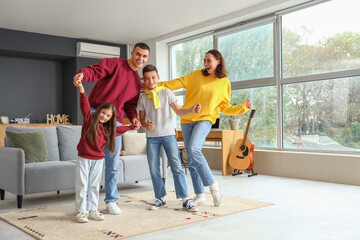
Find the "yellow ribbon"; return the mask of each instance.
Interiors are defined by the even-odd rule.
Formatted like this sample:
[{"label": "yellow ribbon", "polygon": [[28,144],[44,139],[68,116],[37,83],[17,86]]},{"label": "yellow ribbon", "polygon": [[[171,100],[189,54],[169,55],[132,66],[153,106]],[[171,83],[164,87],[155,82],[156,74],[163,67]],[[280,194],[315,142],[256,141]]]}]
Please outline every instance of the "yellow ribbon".
[{"label": "yellow ribbon", "polygon": [[157,87],[151,90],[147,90],[143,93],[147,95],[147,99],[152,99],[154,104],[155,109],[161,108],[161,104],[159,99],[157,95],[157,93],[166,88],[164,87],[161,86]]}]

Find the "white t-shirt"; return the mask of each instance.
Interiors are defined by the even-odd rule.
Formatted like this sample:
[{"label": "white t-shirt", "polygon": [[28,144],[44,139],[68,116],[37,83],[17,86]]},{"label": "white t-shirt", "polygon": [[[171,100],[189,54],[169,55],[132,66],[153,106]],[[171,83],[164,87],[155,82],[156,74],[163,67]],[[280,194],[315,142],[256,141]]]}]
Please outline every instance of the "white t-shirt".
[{"label": "white t-shirt", "polygon": [[145,121],[150,122],[150,121],[154,122],[154,130],[150,131],[146,129],[146,137],[160,137],[164,136],[175,135],[175,132],[173,122],[173,114],[171,109],[170,104],[177,101],[175,96],[170,89],[165,88],[161,91],[157,93],[161,104],[161,108],[155,109],[152,99],[147,99],[147,94],[141,94],[138,101],[138,111],[144,111],[146,115]]}]

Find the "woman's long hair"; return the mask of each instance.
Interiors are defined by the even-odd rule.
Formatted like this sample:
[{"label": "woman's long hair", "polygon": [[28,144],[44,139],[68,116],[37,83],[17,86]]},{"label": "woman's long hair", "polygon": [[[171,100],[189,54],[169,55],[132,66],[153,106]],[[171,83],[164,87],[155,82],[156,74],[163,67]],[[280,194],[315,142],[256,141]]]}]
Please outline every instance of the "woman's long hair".
[{"label": "woman's long hair", "polygon": [[106,145],[110,152],[114,152],[115,147],[116,127],[116,110],[113,104],[109,103],[103,103],[97,107],[96,111],[92,119],[89,127],[86,133],[86,137],[91,144],[95,145],[96,143],[96,139],[98,135],[100,122],[99,119],[100,113],[102,109],[111,109],[112,113],[112,116],[107,122],[103,123],[104,128],[106,135]]},{"label": "woman's long hair", "polygon": [[[225,61],[222,55],[218,50],[214,49],[210,50],[204,55],[208,54],[212,54],[216,60],[220,60],[220,62],[216,68],[215,71],[215,76],[218,78],[223,78],[227,76],[228,70],[227,72]],[[210,75],[205,68],[203,70],[202,68],[202,73],[205,77],[206,76]]]}]

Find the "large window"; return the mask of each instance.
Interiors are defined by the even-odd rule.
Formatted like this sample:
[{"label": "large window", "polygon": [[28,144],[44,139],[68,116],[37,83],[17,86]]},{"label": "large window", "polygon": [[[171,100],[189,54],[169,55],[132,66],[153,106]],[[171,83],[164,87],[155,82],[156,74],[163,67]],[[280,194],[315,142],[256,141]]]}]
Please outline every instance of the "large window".
[{"label": "large window", "polygon": [[312,82],[289,84],[284,85],[283,102],[283,115],[284,148],[294,149],[306,149],[340,151],[360,151],[360,85],[360,77],[354,77],[350,78],[345,78]]},{"label": "large window", "polygon": [[360,68],[360,19],[358,9],[358,0],[333,0],[314,6],[307,8],[282,16],[282,44],[283,76],[284,78],[297,76],[301,76],[313,74],[324,73]]},{"label": "large window", "polygon": [[[250,129],[248,134],[248,138],[254,143],[256,147],[261,147],[276,148],[277,144],[276,133],[276,115],[277,113],[276,108],[277,106],[276,87],[264,87],[260,88],[253,88],[241,90],[233,90],[231,100],[232,103],[242,104],[246,99],[251,99],[253,106],[256,106],[256,112],[254,116],[251,121]],[[220,120],[221,129],[230,129],[229,122],[228,120],[232,118],[236,118],[240,119],[239,129],[246,129],[249,118],[249,112],[239,116],[234,117],[230,117],[225,115],[221,115],[221,122]]]},{"label": "large window", "polygon": [[203,59],[206,52],[213,48],[213,35],[205,36],[191,40],[172,45],[170,48],[171,64],[171,74],[170,79],[178,78],[179,77],[184,76],[189,73],[194,71],[194,70],[203,68]]},{"label": "large window", "polygon": [[218,48],[226,61],[226,64],[229,71],[228,79],[232,82],[262,78],[271,77],[274,75],[273,40],[273,24],[266,24],[266,25],[223,36],[218,38]]},{"label": "large window", "polygon": [[[360,16],[358,12],[358,0],[315,0],[279,12],[218,30],[214,29],[214,34],[171,45],[170,50],[171,58],[172,78],[184,75],[202,67],[204,53],[213,48],[218,49],[224,56],[229,73],[228,75],[232,88],[231,104],[240,104],[250,98],[256,113],[251,123],[249,138],[259,148],[273,148],[290,150],[340,152],[360,153],[360,23]],[[221,115],[220,123],[221,129],[229,129],[229,116]],[[241,119],[240,128],[245,129],[249,117],[249,113],[236,117]]]}]

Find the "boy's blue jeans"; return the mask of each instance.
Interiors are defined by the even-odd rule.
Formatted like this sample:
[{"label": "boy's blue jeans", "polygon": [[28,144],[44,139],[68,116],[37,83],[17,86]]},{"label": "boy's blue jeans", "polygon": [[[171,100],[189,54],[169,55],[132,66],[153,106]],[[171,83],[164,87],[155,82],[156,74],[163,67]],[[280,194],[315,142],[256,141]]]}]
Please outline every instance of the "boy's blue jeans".
[{"label": "boy's blue jeans", "polygon": [[185,124],[181,124],[182,132],[185,146],[187,154],[188,164],[193,184],[195,194],[199,194],[204,192],[204,186],[208,186],[214,183],[215,181],[212,174],[207,162],[201,151],[206,138],[211,129],[212,124],[208,121],[200,121],[195,123]]},{"label": "boy's blue jeans", "polygon": [[166,196],[166,192],[160,169],[160,149],[161,145],[163,146],[167,156],[171,169],[173,176],[176,194],[176,198],[184,198],[188,197],[188,191],[184,173],[181,163],[179,153],[178,146],[174,135],[169,136],[157,137],[151,137],[147,138],[147,154],[148,162],[155,195],[156,198],[160,198]]}]

